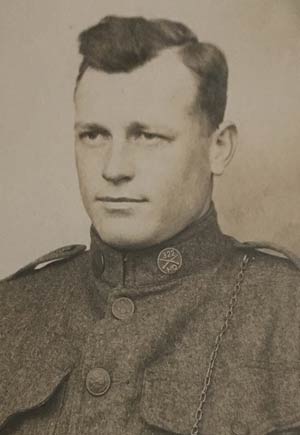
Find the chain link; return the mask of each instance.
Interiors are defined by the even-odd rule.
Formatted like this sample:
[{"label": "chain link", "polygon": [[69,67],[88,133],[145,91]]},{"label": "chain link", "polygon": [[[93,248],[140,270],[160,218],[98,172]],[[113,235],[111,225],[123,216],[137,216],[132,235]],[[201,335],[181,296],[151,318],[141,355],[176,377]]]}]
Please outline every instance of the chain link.
[{"label": "chain link", "polygon": [[200,399],[198,408],[196,412],[195,418],[195,422],[193,426],[191,431],[191,435],[200,435],[200,426],[203,416],[203,410],[205,403],[207,399],[207,394],[211,383],[216,360],[218,353],[223,337],[227,330],[229,326],[230,320],[232,319],[239,294],[241,290],[241,286],[244,280],[245,274],[250,258],[248,255],[245,255],[241,262],[240,268],[233,291],[231,297],[229,304],[228,310],[225,316],[223,325],[219,333],[216,337],[215,341],[215,345],[210,357],[209,365],[206,374],[204,382],[202,391],[200,395]]}]

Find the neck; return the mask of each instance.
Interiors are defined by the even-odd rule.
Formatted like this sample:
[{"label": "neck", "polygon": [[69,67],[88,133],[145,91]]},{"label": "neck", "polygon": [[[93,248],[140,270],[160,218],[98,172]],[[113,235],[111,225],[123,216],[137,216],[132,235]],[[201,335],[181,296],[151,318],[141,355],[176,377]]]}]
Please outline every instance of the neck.
[{"label": "neck", "polygon": [[216,212],[212,203],[209,210],[200,218],[175,236],[156,245],[147,248],[134,250],[122,250],[116,249],[104,243],[92,225],[91,230],[91,255],[93,272],[96,278],[106,281],[112,287],[120,287],[129,288],[165,283],[171,280],[181,279],[186,275],[216,266],[223,254],[225,239],[218,226]]}]

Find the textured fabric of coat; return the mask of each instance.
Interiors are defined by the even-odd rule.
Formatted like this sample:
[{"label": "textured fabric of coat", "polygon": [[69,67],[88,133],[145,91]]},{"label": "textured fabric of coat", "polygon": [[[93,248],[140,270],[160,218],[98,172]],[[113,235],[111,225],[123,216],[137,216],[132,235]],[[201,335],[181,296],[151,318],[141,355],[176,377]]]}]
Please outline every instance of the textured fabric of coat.
[{"label": "textured fabric of coat", "polygon": [[[91,249],[68,259],[56,262],[40,270],[24,269],[18,277],[1,282],[0,435],[7,435],[120,435],[146,435],[189,434],[194,423],[206,372],[217,334],[221,330],[243,257],[247,253],[250,259],[232,320],[221,344],[205,406],[201,429],[201,435],[265,435],[271,433],[285,435],[300,434],[300,308],[299,271],[289,260],[262,253],[235,243],[233,239],[221,234],[213,207],[206,216],[169,241],[145,250],[122,253],[104,244],[92,227],[91,234]],[[111,384],[106,393],[99,397],[91,395],[86,386],[86,378],[93,368],[103,368],[109,373]],[[158,258],[161,251],[168,247],[176,248],[182,256],[182,265],[176,273],[164,273],[159,267]],[[133,301],[134,311],[131,316],[120,320],[114,316],[112,306],[121,296]]]}]

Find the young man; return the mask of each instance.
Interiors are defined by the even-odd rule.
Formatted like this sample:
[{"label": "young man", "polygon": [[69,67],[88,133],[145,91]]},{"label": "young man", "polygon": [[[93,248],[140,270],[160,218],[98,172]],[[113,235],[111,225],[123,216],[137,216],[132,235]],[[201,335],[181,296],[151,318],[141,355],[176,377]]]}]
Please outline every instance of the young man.
[{"label": "young man", "polygon": [[[194,34],[182,24],[165,20],[107,17],[80,35],[80,51],[83,57],[75,89],[76,160],[83,203],[91,221],[91,250],[75,245],[49,254],[25,267],[1,284],[1,385],[0,434],[110,435],[190,434],[300,434],[300,406],[299,273],[293,261],[261,253],[251,244],[242,244],[220,232],[212,200],[213,178],[222,174],[234,153],[237,132],[234,124],[224,122],[227,86],[227,67],[224,55],[213,45],[200,43]],[[49,262],[43,269],[35,268]]]}]

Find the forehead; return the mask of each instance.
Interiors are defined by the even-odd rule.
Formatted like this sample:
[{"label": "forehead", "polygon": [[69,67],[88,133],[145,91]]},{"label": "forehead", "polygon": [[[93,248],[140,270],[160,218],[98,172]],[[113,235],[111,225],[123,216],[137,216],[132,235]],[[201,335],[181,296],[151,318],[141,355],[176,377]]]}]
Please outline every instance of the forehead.
[{"label": "forehead", "polygon": [[150,122],[165,121],[177,123],[187,114],[195,98],[197,90],[197,83],[192,73],[182,62],[176,50],[170,49],[163,51],[160,55],[143,66],[128,73],[118,73],[110,74],[89,68],[84,74],[78,85],[75,98],[76,112],[76,118],[81,121],[96,122],[100,120],[103,123],[121,122],[125,124],[133,121]]}]

